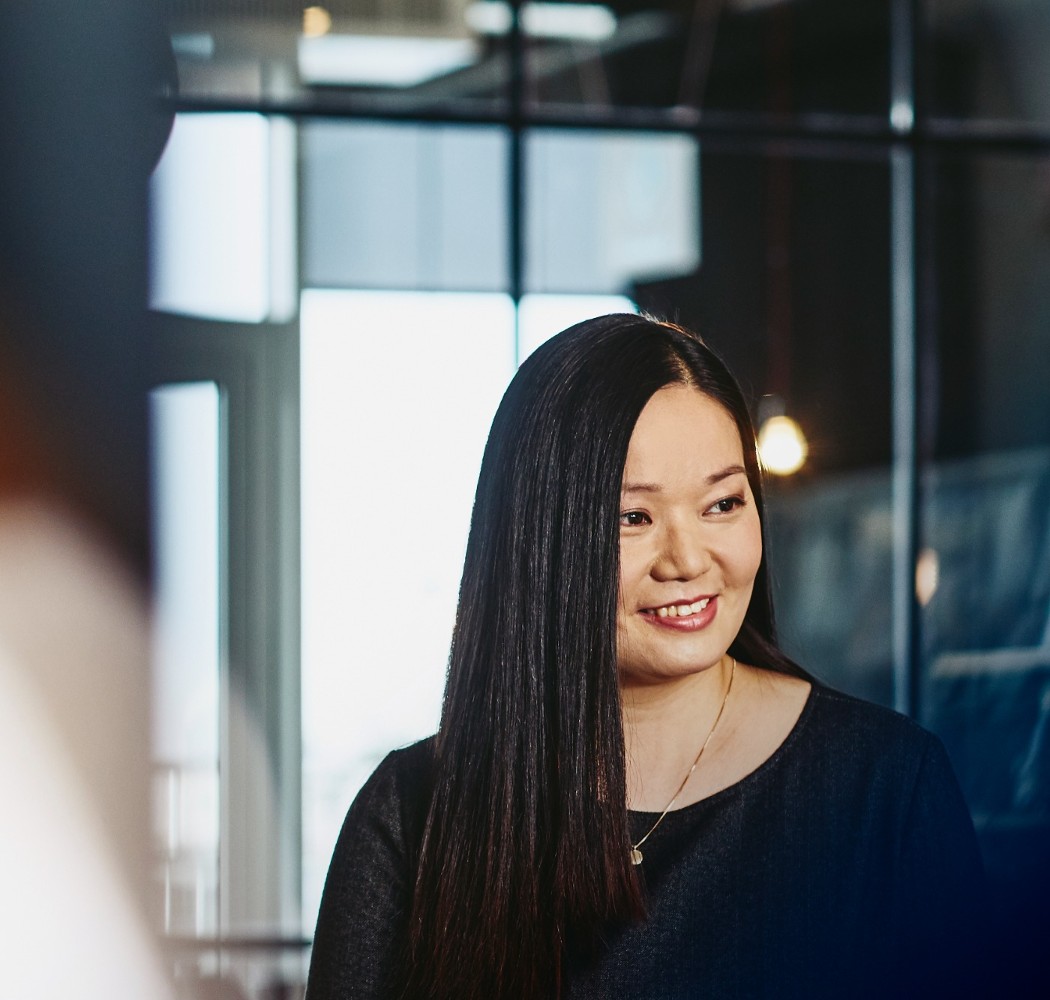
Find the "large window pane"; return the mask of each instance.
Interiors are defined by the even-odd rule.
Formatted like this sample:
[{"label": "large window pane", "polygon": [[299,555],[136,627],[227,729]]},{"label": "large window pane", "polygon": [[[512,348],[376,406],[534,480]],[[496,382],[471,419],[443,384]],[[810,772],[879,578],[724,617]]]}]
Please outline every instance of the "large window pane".
[{"label": "large window pane", "polygon": [[508,287],[507,187],[508,143],[504,129],[340,122],[311,124],[303,128],[303,271],[305,287],[382,288],[501,291]]},{"label": "large window pane", "polygon": [[926,67],[923,82],[930,113],[936,116],[1002,120],[1045,127],[1050,123],[1050,6],[1043,0],[923,0],[921,8],[924,18],[920,66]]},{"label": "large window pane", "polygon": [[697,200],[699,151],[696,143],[689,136],[534,130],[526,134],[527,240],[525,285],[530,292],[626,294],[635,282],[656,275],[689,272],[699,264],[700,234]]},{"label": "large window pane", "polygon": [[302,658],[304,849],[304,928],[311,933],[331,851],[345,811],[360,785],[388,751],[436,731],[473,494],[487,429],[514,367],[514,316],[510,298],[500,295],[313,292],[304,293],[302,308]]}]

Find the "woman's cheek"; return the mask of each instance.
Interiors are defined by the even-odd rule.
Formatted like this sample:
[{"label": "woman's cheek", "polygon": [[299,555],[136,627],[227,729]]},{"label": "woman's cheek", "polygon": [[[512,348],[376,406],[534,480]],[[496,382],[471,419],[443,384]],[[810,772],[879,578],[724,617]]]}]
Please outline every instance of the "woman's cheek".
[{"label": "woman's cheek", "polygon": [[740,570],[740,579],[753,581],[757,575],[762,560],[762,539],[760,525],[756,516],[743,525],[744,531],[740,540],[739,554]]}]

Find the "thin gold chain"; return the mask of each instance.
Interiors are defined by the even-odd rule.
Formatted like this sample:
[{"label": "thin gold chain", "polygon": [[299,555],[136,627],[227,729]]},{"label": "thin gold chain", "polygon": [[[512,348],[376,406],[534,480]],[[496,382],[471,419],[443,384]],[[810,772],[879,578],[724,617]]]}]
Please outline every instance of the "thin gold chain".
[{"label": "thin gold chain", "polygon": [[713,724],[692,765],[663,811],[654,824],[640,840],[632,845],[631,852],[631,860],[634,865],[638,865],[643,860],[643,856],[639,849],[658,827],[678,799],[698,765],[719,724],[727,704],[735,675],[736,661],[733,657],[729,682],[720,707]]}]

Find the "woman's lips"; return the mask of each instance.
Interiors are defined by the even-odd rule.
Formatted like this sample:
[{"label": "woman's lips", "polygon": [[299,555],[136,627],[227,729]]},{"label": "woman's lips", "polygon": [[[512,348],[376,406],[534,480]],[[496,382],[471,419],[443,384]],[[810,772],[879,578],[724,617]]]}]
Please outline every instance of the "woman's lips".
[{"label": "woman's lips", "polygon": [[653,626],[681,631],[694,631],[707,627],[717,614],[717,596],[700,597],[690,602],[673,603],[654,608],[644,609],[641,613]]}]

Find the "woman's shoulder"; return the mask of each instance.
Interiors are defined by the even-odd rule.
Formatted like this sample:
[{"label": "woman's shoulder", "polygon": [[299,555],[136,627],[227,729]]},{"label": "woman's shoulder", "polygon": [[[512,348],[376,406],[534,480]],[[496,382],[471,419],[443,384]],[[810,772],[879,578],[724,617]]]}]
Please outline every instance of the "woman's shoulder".
[{"label": "woman's shoulder", "polygon": [[813,712],[822,729],[830,728],[829,732],[844,738],[867,740],[886,740],[910,745],[921,746],[936,738],[913,719],[891,708],[849,694],[813,680],[811,699]]},{"label": "woman's shoulder", "polygon": [[432,740],[425,740],[387,754],[361,788],[350,807],[332,855],[321,904],[314,940],[307,995],[313,998],[388,996],[385,986],[397,957],[395,943],[411,898],[418,848],[429,802],[428,791]]},{"label": "woman's shoulder", "polygon": [[394,775],[400,779],[412,781],[429,772],[433,761],[436,736],[431,736],[392,750],[391,750],[376,769],[376,775],[380,773]]},{"label": "woman's shoulder", "polygon": [[883,774],[900,777],[915,776],[921,771],[950,772],[947,755],[939,738],[911,718],[888,707],[870,702],[814,681],[809,703],[803,716],[807,746],[843,767],[861,768],[872,776]]},{"label": "woman's shoulder", "polygon": [[397,847],[399,853],[409,850],[421,834],[430,800],[433,748],[434,741],[432,737],[388,753],[361,787],[349,807],[340,836],[340,844],[370,840]]},{"label": "woman's shoulder", "polygon": [[940,845],[946,851],[950,842],[969,870],[979,871],[972,823],[959,783],[947,753],[939,738],[905,715],[815,682],[800,722],[768,778],[779,788],[788,788],[806,803],[806,810],[833,829],[868,830],[868,834],[899,845],[910,838],[909,850],[923,856],[923,845]]},{"label": "woman's shoulder", "polygon": [[401,808],[428,796],[432,772],[434,736],[391,751],[385,756],[361,788],[351,808],[351,812],[360,807],[366,807],[371,810],[379,808]]}]

